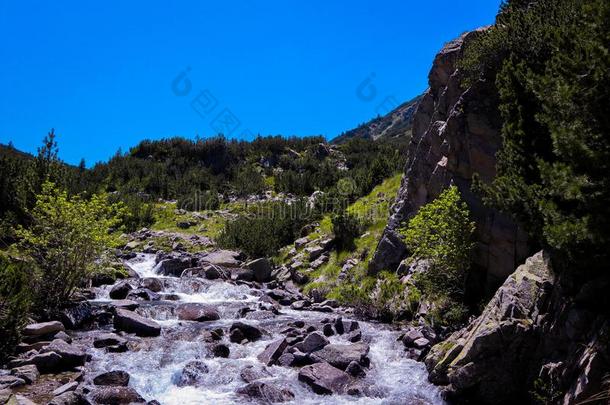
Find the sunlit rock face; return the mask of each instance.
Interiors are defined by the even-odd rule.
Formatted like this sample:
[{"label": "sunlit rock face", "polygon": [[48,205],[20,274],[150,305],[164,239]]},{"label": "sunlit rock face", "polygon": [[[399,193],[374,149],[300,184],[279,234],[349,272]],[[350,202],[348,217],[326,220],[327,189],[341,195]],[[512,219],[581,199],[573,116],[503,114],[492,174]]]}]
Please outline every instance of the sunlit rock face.
[{"label": "sunlit rock face", "polygon": [[476,239],[477,243],[474,261],[481,289],[491,293],[526,258],[529,252],[525,233],[509,218],[492,209],[483,206],[480,196],[472,191],[473,174],[477,173],[482,181],[489,183],[495,176],[496,153],[501,145],[500,122],[495,91],[488,83],[480,82],[465,88],[463,78],[457,66],[457,61],[463,52],[464,46],[484,29],[480,29],[466,34],[446,44],[436,57],[429,75],[430,87],[423,96],[416,111],[413,124],[413,135],[409,149],[403,180],[391,212],[387,227],[371,261],[369,270],[371,274],[384,270],[395,270],[402,259],[408,254],[397,233],[397,229],[405,220],[414,215],[421,206],[437,197],[446,188],[452,184],[457,186],[468,205],[477,224]]}]

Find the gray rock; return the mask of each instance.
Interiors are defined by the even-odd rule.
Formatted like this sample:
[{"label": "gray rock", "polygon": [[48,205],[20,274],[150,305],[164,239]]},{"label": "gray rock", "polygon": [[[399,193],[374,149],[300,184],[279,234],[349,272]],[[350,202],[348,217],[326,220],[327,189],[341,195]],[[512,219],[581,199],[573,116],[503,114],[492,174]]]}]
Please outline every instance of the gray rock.
[{"label": "gray rock", "polygon": [[110,298],[114,299],[121,300],[125,299],[130,291],[134,289],[133,288],[130,283],[129,281],[125,280],[118,283],[114,286],[112,288],[109,293]]},{"label": "gray rock", "polygon": [[363,378],[366,376],[366,372],[363,368],[358,362],[353,361],[348,364],[348,365],[345,371],[349,374],[354,377]]},{"label": "gray rock", "polygon": [[215,357],[228,358],[230,354],[230,350],[228,346],[224,344],[216,344],[211,347],[211,351],[212,353]]},{"label": "gray rock", "polygon": [[74,381],[72,381],[61,386],[54,390],[53,393],[54,396],[59,396],[65,393],[75,391],[79,384],[78,382]]},{"label": "gray rock", "polygon": [[324,395],[333,394],[342,394],[346,392],[348,387],[352,382],[352,377],[343,371],[336,368],[327,363],[323,362],[303,367],[299,372],[298,379],[310,386],[315,393]]},{"label": "gray rock", "polygon": [[127,340],[113,333],[106,333],[95,337],[92,345],[96,348],[105,348],[111,346],[127,346]]},{"label": "gray rock", "polygon": [[287,348],[288,344],[285,338],[283,338],[269,344],[262,353],[261,352],[258,356],[259,361],[268,366],[275,364],[286,348]]},{"label": "gray rock", "polygon": [[63,393],[60,395],[54,397],[47,405],[79,405],[87,403],[80,394],[74,391],[69,391]]},{"label": "gray rock", "polygon": [[289,390],[276,387],[271,384],[257,381],[237,390],[238,394],[246,396],[250,398],[262,401],[265,403],[277,403],[291,401],[295,398],[294,394]]},{"label": "gray rock", "polygon": [[119,370],[114,370],[108,372],[102,373],[93,378],[93,382],[95,385],[112,386],[128,386],[130,380],[130,376],[127,372]]},{"label": "gray rock", "polygon": [[160,295],[146,288],[139,288],[131,290],[126,297],[129,301],[130,300],[157,301],[161,299]]},{"label": "gray rock", "polygon": [[8,388],[16,388],[20,386],[26,385],[26,381],[23,379],[13,375],[3,375],[1,376],[0,377],[0,390]]},{"label": "gray rock", "polygon": [[61,322],[57,321],[48,322],[32,324],[26,326],[23,331],[23,334],[29,336],[37,336],[54,334],[61,331],[65,330],[64,326]]},{"label": "gray rock", "polygon": [[330,343],[328,339],[322,334],[318,332],[312,332],[306,336],[302,342],[297,344],[296,347],[301,351],[305,353],[310,353],[315,352],[320,350]]},{"label": "gray rock", "polygon": [[270,280],[271,274],[272,269],[271,264],[267,258],[260,258],[247,263],[246,265],[249,269],[253,271],[254,275],[254,279],[259,282],[266,282]]},{"label": "gray rock", "polygon": [[227,267],[231,267],[235,268],[240,266],[241,262],[239,259],[242,256],[239,252],[227,250],[219,250],[209,253],[202,257],[201,262]]},{"label": "gray rock", "polygon": [[230,331],[239,330],[245,339],[252,342],[257,340],[262,337],[262,330],[255,326],[250,325],[242,322],[235,322],[230,326]]},{"label": "gray rock", "polygon": [[209,305],[198,303],[185,303],[180,305],[176,308],[176,312],[179,320],[196,321],[203,322],[208,321],[212,321],[220,319],[220,316],[216,308]]},{"label": "gray rock", "polygon": [[203,384],[209,372],[209,368],[204,362],[200,361],[192,361],[186,364],[176,382],[176,385],[180,387],[187,386],[195,386]]},{"label": "gray rock", "polygon": [[42,349],[41,353],[46,353],[53,352],[59,355],[61,359],[60,362],[60,367],[65,370],[84,365],[86,361],[87,356],[84,350],[78,346],[69,344],[62,340],[58,339],[52,341],[49,345]]},{"label": "gray rock", "polygon": [[140,287],[143,288],[147,289],[154,292],[159,292],[163,290],[163,285],[162,281],[158,278],[150,277],[146,278],[144,278],[140,280]]},{"label": "gray rock", "polygon": [[94,402],[100,404],[121,405],[125,405],[135,403],[146,403],[145,399],[140,396],[132,387],[115,387],[101,386],[93,389],[89,396]]},{"label": "gray rock", "polygon": [[244,368],[240,371],[240,376],[246,383],[250,383],[259,379],[264,378],[270,377],[271,375],[266,368],[257,368],[253,366],[249,365]]},{"label": "gray rock", "polygon": [[11,369],[11,373],[12,375],[24,380],[26,383],[30,384],[36,381],[40,375],[40,374],[36,366],[32,364],[19,367]]},{"label": "gray rock", "polygon": [[159,336],[161,332],[161,327],[155,321],[142,317],[134,312],[123,309],[117,309],[114,318],[114,327],[118,330],[130,333],[135,333],[136,335],[145,337],[150,336]]},{"label": "gray rock", "polygon": [[361,341],[357,343],[349,344],[330,344],[326,346],[312,355],[317,359],[328,363],[344,371],[352,360],[364,366],[368,366],[369,361],[367,356],[369,352],[369,346]]}]

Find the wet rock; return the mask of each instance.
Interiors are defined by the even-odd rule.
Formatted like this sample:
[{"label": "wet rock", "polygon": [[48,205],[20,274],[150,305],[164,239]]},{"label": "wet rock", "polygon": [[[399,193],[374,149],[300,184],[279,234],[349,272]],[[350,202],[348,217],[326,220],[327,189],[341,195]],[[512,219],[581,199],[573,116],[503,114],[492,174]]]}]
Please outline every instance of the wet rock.
[{"label": "wet rock", "polygon": [[202,384],[209,372],[209,368],[204,362],[200,361],[192,361],[187,363],[183,369],[176,382],[176,385],[180,387],[187,386],[196,386]]},{"label": "wet rock", "polygon": [[117,309],[114,318],[114,327],[118,330],[130,333],[134,333],[138,336],[159,336],[161,332],[161,327],[155,321],[142,317],[134,312],[123,309]]},{"label": "wet rock", "polygon": [[350,362],[354,361],[366,367],[370,362],[367,356],[370,349],[368,345],[362,342],[351,344],[330,344],[311,355],[317,360],[327,362],[333,366],[345,371]]},{"label": "wet rock", "polygon": [[193,267],[193,261],[191,257],[187,254],[174,252],[170,255],[163,255],[160,257],[161,259],[158,263],[157,268],[157,272],[162,275],[179,277],[185,269]]},{"label": "wet rock", "polygon": [[22,395],[13,395],[9,397],[8,403],[11,405],[37,405],[37,404],[26,397]]},{"label": "wet rock", "polygon": [[328,339],[325,336],[318,332],[312,332],[306,336],[302,342],[296,345],[299,350],[305,353],[311,353],[317,351],[321,349],[330,343]]},{"label": "wet rock", "polygon": [[430,346],[430,341],[427,339],[423,337],[417,339],[413,342],[413,346],[417,349],[422,349],[426,348]]},{"label": "wet rock", "polygon": [[48,322],[32,324],[26,326],[23,331],[23,334],[29,336],[38,336],[54,334],[61,331],[65,330],[64,326],[61,322],[57,321]]},{"label": "wet rock", "polygon": [[96,348],[107,348],[111,347],[116,348],[124,347],[126,352],[127,348],[127,340],[113,333],[105,333],[94,338],[93,345]]},{"label": "wet rock", "polygon": [[220,319],[220,316],[216,308],[205,304],[195,303],[186,303],[184,304],[180,304],[176,309],[176,314],[178,315],[178,319],[182,320],[203,322],[208,321],[212,321]]},{"label": "wet rock", "polygon": [[161,280],[157,278],[151,277],[147,278],[144,278],[140,280],[140,288],[144,288],[157,293],[163,290],[163,284]]},{"label": "wet rock", "polygon": [[81,405],[89,403],[85,401],[79,393],[72,391],[68,391],[54,397],[47,405]]},{"label": "wet rock", "polygon": [[355,330],[357,331],[350,332],[347,336],[347,340],[353,343],[361,341],[362,337],[362,334],[360,330]]},{"label": "wet rock", "polygon": [[241,263],[240,259],[241,255],[239,252],[228,250],[219,250],[207,254],[201,258],[201,262],[227,267],[238,267]]},{"label": "wet rock", "polygon": [[245,323],[241,322],[235,322],[230,326],[230,331],[239,330],[245,339],[251,342],[255,341],[261,338],[263,333],[262,330],[255,326],[249,325]]},{"label": "wet rock", "polygon": [[240,372],[240,376],[246,383],[250,383],[256,380],[263,378],[272,377],[271,373],[268,372],[266,368],[258,368],[250,365],[243,368]]},{"label": "wet rock", "polygon": [[70,305],[70,307],[62,310],[59,315],[60,320],[67,329],[76,329],[81,328],[85,325],[89,323],[94,319],[94,315],[91,306],[88,302],[81,302],[79,303]]},{"label": "wet rock", "polygon": [[327,363],[324,362],[306,366],[301,369],[298,375],[298,379],[310,386],[315,393],[324,395],[345,393],[349,385],[352,381],[352,377],[343,371]]},{"label": "wet rock", "polygon": [[11,371],[11,375],[23,379],[26,383],[30,384],[36,381],[40,375],[40,374],[36,366],[32,364],[26,365],[19,367],[13,368]]},{"label": "wet rock", "polygon": [[415,341],[421,338],[424,338],[424,334],[420,331],[422,330],[414,329],[415,328],[411,329],[405,333],[402,339],[403,344],[407,347],[413,347]]},{"label": "wet rock", "polygon": [[125,280],[118,283],[114,286],[112,288],[109,293],[110,298],[115,299],[121,300],[126,298],[128,294],[133,288],[130,283],[129,281]]},{"label": "wet rock", "polygon": [[345,371],[354,377],[363,378],[366,376],[366,372],[363,368],[358,362],[353,361],[348,364],[348,365]]},{"label": "wet rock", "polygon": [[32,355],[24,359],[18,359],[11,362],[11,365],[15,367],[19,367],[27,365],[35,365],[40,373],[44,374],[52,372],[61,371],[61,356],[55,352],[39,353],[34,352]]},{"label": "wet rock", "polygon": [[132,290],[127,294],[126,298],[129,300],[137,300],[152,301],[156,301],[160,300],[160,295],[146,288],[138,288],[133,290]]},{"label": "wet rock", "polygon": [[212,346],[211,351],[212,353],[215,357],[228,358],[230,354],[230,350],[228,346],[224,344],[217,344]]},{"label": "wet rock", "polygon": [[341,317],[339,317],[335,320],[334,325],[335,329],[337,333],[337,334],[341,335],[345,333],[343,321]]},{"label": "wet rock", "polygon": [[72,338],[66,333],[62,331],[61,331],[56,334],[55,333],[54,339],[59,339],[64,341],[67,343],[72,343]]},{"label": "wet rock", "polygon": [[0,377],[0,390],[8,388],[16,388],[20,386],[26,385],[26,381],[23,379],[13,375],[3,375],[1,376]]},{"label": "wet rock", "polygon": [[290,353],[284,353],[277,359],[277,364],[283,367],[290,367],[294,365],[295,365],[295,358],[294,354]]},{"label": "wet rock", "polygon": [[331,336],[335,335],[335,333],[331,324],[327,323],[323,326],[322,330],[323,334],[328,337]]},{"label": "wet rock", "polygon": [[234,280],[245,281],[253,281],[254,279],[254,273],[252,270],[245,268],[237,268],[232,271],[232,276],[231,276]]},{"label": "wet rock", "polygon": [[258,355],[258,359],[264,364],[268,366],[275,364],[286,348],[287,348],[288,344],[285,338],[278,340],[273,342],[268,345],[263,352]]},{"label": "wet rock", "polygon": [[245,265],[254,273],[254,279],[259,282],[266,282],[270,280],[271,274],[272,269],[271,264],[267,258],[261,258],[249,262]]},{"label": "wet rock", "polygon": [[93,382],[95,385],[112,386],[128,386],[130,380],[130,376],[127,372],[119,370],[115,370],[100,374],[93,378]]},{"label": "wet rock", "polygon": [[139,305],[136,301],[120,299],[120,300],[113,301],[113,302],[109,304],[114,308],[118,308],[125,309],[132,311],[133,311],[140,306]]},{"label": "wet rock", "polygon": [[53,393],[54,396],[59,396],[65,393],[75,391],[79,384],[78,382],[74,381],[72,381],[61,386],[54,390]]},{"label": "wet rock", "polygon": [[268,383],[257,381],[247,385],[247,386],[241,388],[236,391],[238,394],[246,396],[250,398],[260,400],[266,403],[277,403],[291,401],[295,398],[294,394],[289,390],[276,387]]},{"label": "wet rock", "polygon": [[90,397],[93,402],[98,404],[121,405],[135,403],[143,403],[147,402],[131,387],[115,387],[101,386],[93,389],[90,394]]},{"label": "wet rock", "polygon": [[62,340],[58,339],[52,341],[49,345],[42,349],[40,353],[46,353],[53,352],[59,355],[61,359],[58,365],[64,370],[68,370],[75,367],[84,365],[87,358],[85,351],[78,346],[69,344]]}]

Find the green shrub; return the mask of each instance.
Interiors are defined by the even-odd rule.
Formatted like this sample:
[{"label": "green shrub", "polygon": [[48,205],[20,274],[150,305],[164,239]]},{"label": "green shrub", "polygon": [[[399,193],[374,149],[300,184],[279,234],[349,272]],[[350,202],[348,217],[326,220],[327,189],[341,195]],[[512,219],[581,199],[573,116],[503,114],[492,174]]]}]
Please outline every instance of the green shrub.
[{"label": "green shrub", "polygon": [[13,261],[0,255],[0,364],[3,364],[7,357],[12,354],[15,346],[20,341],[20,333],[27,320],[31,304],[32,295],[33,275],[32,267],[28,266],[27,264]]},{"label": "green shrub", "polygon": [[424,293],[429,294],[441,294],[458,295],[463,293],[466,272],[469,270],[472,250],[474,246],[472,239],[476,224],[470,220],[468,207],[461,199],[457,187],[451,186],[439,195],[437,199],[421,207],[418,212],[401,231],[404,236],[407,247],[413,258],[418,259],[429,259],[432,263],[431,269],[421,275],[423,279],[428,279]]},{"label": "green shrub", "polygon": [[357,216],[344,211],[332,217],[332,229],[334,236],[335,247],[339,250],[348,250],[350,251],[355,249],[355,245],[354,241],[361,233],[363,229],[363,224]]},{"label": "green shrub", "polygon": [[35,262],[40,271],[35,290],[36,294],[35,299],[36,307],[43,311],[53,311],[61,307],[71,296],[77,287],[83,284],[93,272],[103,251],[114,242],[114,238],[108,231],[118,223],[118,214],[121,210],[118,205],[109,204],[107,196],[103,194],[93,196],[88,201],[77,196],[69,198],[65,191],[59,191],[52,183],[48,182],[43,185],[42,192],[37,197],[36,205],[30,213],[32,222],[28,229],[21,228],[17,231],[20,238],[20,246]]},{"label": "green shrub", "polygon": [[253,257],[274,256],[280,248],[291,243],[297,238],[302,227],[312,221],[315,217],[313,213],[308,207],[305,200],[300,200],[290,204],[283,202],[275,202],[258,205],[248,213],[240,215],[237,219],[226,222],[217,240],[219,245],[226,248],[238,249]]}]

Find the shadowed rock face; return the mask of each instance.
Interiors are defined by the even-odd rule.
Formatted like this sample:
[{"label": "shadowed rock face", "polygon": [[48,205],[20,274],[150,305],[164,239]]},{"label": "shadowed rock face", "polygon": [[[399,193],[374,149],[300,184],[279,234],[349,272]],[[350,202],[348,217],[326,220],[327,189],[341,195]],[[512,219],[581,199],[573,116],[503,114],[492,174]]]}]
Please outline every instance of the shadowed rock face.
[{"label": "shadowed rock face", "polygon": [[480,199],[471,189],[473,174],[478,173],[482,181],[489,182],[495,177],[496,153],[501,145],[500,123],[494,89],[485,83],[477,83],[466,89],[462,88],[462,77],[456,65],[465,45],[482,31],[478,30],[463,35],[445,46],[436,57],[429,75],[430,86],[420,101],[413,121],[413,132],[403,179],[384,234],[370,263],[369,272],[373,274],[383,270],[395,270],[407,252],[396,230],[404,220],[414,215],[421,206],[437,197],[446,188],[452,184],[457,186],[468,205],[477,224],[476,239],[475,264],[482,274],[482,282],[490,293],[529,255],[526,236],[515,223],[497,211],[484,207]]},{"label": "shadowed rock face", "polygon": [[466,327],[452,334],[449,338],[433,347],[425,360],[432,382],[448,386],[446,393],[456,400],[467,398],[478,403],[508,404],[520,400],[528,402],[532,391],[536,389],[533,382],[538,381],[548,387],[554,387],[557,403],[571,404],[585,400],[601,391],[603,376],[609,368],[610,354],[607,341],[602,336],[608,336],[610,329],[608,318],[580,302],[588,293],[587,288],[581,288],[575,300],[570,299],[560,279],[552,270],[549,255],[543,251],[531,257],[512,274],[497,291],[480,316]]}]

